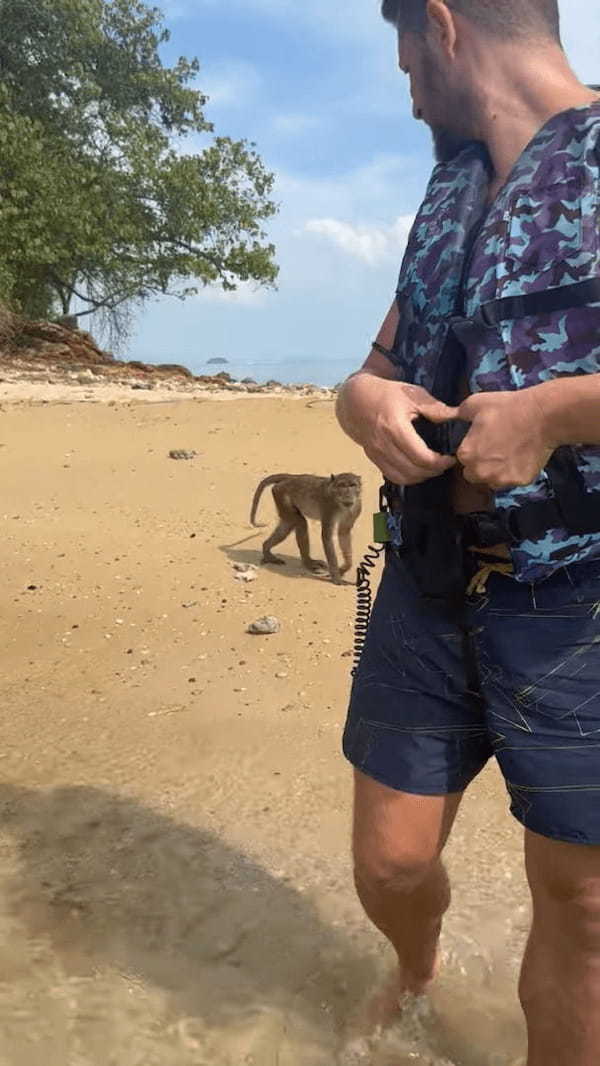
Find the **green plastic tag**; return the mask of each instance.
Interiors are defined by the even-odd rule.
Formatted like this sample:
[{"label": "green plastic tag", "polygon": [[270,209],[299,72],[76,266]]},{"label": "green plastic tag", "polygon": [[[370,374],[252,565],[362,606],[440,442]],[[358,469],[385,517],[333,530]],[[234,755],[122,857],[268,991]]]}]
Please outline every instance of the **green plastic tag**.
[{"label": "green plastic tag", "polygon": [[390,536],[387,523],[387,516],[385,512],[381,512],[374,514],[373,519],[374,539],[375,543],[379,543],[384,544],[390,542]]}]

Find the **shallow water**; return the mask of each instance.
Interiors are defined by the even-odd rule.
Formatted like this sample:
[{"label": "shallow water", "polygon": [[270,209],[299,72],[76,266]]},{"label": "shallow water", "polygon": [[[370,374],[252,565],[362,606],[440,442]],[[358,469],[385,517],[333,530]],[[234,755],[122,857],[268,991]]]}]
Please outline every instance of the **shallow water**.
[{"label": "shallow water", "polygon": [[443,970],[430,998],[408,1006],[396,1026],[373,1040],[350,1034],[362,1004],[385,978],[391,959],[375,933],[363,921],[342,872],[324,854],[304,868],[304,881],[266,869],[214,835],[132,801],[91,788],[68,788],[39,792],[6,786],[2,790],[2,898],[0,966],[0,1062],[13,1066],[152,1066],[251,1066],[356,1066],[515,1066],[523,1052],[523,1030],[514,994],[518,961],[527,922],[522,886],[514,887],[508,852],[494,855],[499,897],[488,904],[489,870],[476,882],[481,845],[465,817],[451,852],[451,867],[470,866],[443,935]]}]

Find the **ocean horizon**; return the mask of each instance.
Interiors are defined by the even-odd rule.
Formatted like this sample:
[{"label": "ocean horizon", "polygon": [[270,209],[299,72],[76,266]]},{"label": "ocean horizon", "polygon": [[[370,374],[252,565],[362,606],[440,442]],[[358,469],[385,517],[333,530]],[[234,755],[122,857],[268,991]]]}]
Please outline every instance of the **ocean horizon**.
[{"label": "ocean horizon", "polygon": [[251,377],[258,385],[273,379],[283,385],[310,384],[326,387],[333,387],[347,378],[360,364],[359,358],[303,358],[283,360],[250,359],[231,359],[221,362],[204,361],[200,363],[190,363],[190,369],[196,374],[217,374],[224,371],[237,381]]}]

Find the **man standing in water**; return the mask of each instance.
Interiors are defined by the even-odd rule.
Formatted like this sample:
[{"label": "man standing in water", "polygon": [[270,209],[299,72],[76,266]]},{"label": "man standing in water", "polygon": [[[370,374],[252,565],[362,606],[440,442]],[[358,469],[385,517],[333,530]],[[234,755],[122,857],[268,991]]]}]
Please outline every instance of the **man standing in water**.
[{"label": "man standing in water", "polygon": [[[357,889],[368,916],[393,944],[399,960],[397,993],[423,993],[435,975],[439,932],[451,895],[441,856],[465,790],[492,755],[496,756],[510,794],[512,812],[525,828],[526,869],[533,898],[533,923],[519,987],[529,1031],[529,1066],[598,1066],[600,1051],[600,98],[576,79],[561,48],[557,0],[383,0],[383,16],[398,29],[400,69],[409,77],[415,117],[468,147],[438,165],[412,232],[394,301],[365,365],[340,390],[338,420],[386,477],[387,561],[352,694],[343,748],[356,769],[354,848]],[[468,433],[449,456],[441,424],[456,418],[471,425]],[[422,415],[433,434],[429,448],[413,424]]]}]

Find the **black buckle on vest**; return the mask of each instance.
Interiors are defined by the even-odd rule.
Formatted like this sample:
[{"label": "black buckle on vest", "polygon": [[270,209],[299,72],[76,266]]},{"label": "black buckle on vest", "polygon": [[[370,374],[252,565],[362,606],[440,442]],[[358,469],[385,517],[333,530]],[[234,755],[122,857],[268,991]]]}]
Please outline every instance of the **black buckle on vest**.
[{"label": "black buckle on vest", "polygon": [[486,548],[492,548],[502,543],[507,543],[507,533],[506,528],[497,512],[474,512],[463,516],[459,519],[464,541],[467,547]]},{"label": "black buckle on vest", "polygon": [[455,456],[471,427],[471,423],[460,419],[449,420],[443,423],[434,423],[419,415],[413,424],[416,431],[428,447],[439,454],[447,456]]},{"label": "black buckle on vest", "polygon": [[531,504],[520,507],[514,507],[502,512],[502,524],[505,529],[508,543],[518,544],[528,540],[536,540],[549,529],[561,524],[557,508],[552,508],[553,514],[549,514],[549,501],[540,501],[539,503]]}]

